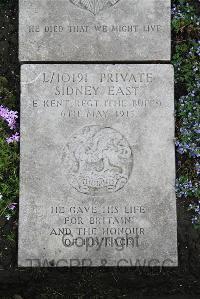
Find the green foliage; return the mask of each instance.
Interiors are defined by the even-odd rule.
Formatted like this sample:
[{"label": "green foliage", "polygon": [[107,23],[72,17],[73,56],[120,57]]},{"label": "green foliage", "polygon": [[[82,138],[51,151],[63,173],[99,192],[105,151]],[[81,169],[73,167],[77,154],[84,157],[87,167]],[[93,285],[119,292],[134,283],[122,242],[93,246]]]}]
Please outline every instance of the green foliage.
[{"label": "green foliage", "polygon": [[8,81],[5,77],[1,76],[0,77],[0,104],[9,107],[11,109],[15,110],[16,108],[16,104],[15,97],[12,91],[9,90]]},{"label": "green foliage", "polygon": [[198,17],[196,13],[196,9],[194,5],[194,1],[180,0],[178,1],[174,1],[174,3],[172,13],[174,13],[174,16],[172,20],[172,26],[173,30],[177,33],[182,33],[185,28],[191,31],[190,32],[190,33],[196,30],[193,26],[197,25],[198,21]]},{"label": "green foliage", "polygon": [[175,67],[175,83],[180,83],[184,84],[184,88],[189,91],[192,91],[196,86],[198,80],[200,80],[200,75],[198,65],[199,49],[199,45],[198,41],[191,40],[187,42],[187,43],[183,41],[182,43],[178,43],[175,48],[175,52],[172,58],[172,62]]},{"label": "green foliage", "polygon": [[[19,166],[19,143],[13,143],[7,144],[6,139],[8,136],[8,127],[4,121],[0,119],[0,193],[1,197],[0,204],[0,217],[8,217],[16,215],[15,208],[13,210],[11,204],[18,202],[19,182],[19,176],[18,172]],[[5,77],[0,77],[0,103],[5,105],[13,109],[15,108],[15,98],[12,92],[8,90],[8,83]]]},{"label": "green foliage", "polygon": [[2,137],[4,138],[0,137],[0,194],[1,194],[3,198],[0,202],[0,215],[2,215],[2,211],[10,204],[18,201],[18,180],[18,176],[19,154],[19,145],[16,143],[10,144],[6,143],[4,136]]},{"label": "green foliage", "polygon": [[200,193],[199,178],[200,170],[198,160],[200,156],[200,149],[199,145],[200,137],[200,76],[199,61],[200,53],[199,28],[200,19],[198,15],[198,1],[191,0],[189,1],[184,0],[174,1],[172,10],[173,20],[172,18],[173,40],[173,54],[172,61],[175,71],[176,108],[176,130],[177,140],[176,144],[177,148],[177,196],[181,198],[185,202],[187,207],[191,213],[191,219],[195,227],[196,228],[200,228],[200,220],[199,201]]}]

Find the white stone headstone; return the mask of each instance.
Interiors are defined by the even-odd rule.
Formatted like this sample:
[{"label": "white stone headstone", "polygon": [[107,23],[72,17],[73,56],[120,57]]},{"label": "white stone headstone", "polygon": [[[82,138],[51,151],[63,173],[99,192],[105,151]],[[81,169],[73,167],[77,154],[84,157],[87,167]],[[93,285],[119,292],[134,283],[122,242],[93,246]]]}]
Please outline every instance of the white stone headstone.
[{"label": "white stone headstone", "polygon": [[175,183],[174,120],[174,86],[173,68],[169,65],[90,65],[41,65],[30,65],[22,65],[21,72],[21,157],[20,180],[19,247],[19,266],[170,266],[177,266],[177,253]]},{"label": "white stone headstone", "polygon": [[171,49],[171,31],[170,27],[171,13],[171,0],[55,0],[19,0],[19,57],[21,61],[127,61],[131,60],[139,61],[162,60],[169,61]]}]

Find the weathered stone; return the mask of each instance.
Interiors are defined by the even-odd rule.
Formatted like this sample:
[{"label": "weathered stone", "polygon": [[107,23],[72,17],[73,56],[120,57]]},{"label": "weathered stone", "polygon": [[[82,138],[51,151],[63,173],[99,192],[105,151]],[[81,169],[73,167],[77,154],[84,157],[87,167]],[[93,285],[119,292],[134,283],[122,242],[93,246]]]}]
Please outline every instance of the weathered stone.
[{"label": "weathered stone", "polygon": [[140,61],[147,60],[170,60],[171,44],[170,14],[171,8],[171,0],[165,0],[95,0],[59,0],[55,1],[49,0],[20,0],[19,33],[19,57],[21,61],[116,61],[123,60],[121,61],[135,60]]},{"label": "weathered stone", "polygon": [[174,135],[174,107],[173,68],[169,65],[45,65],[23,65],[21,72],[21,172],[19,238],[19,266],[116,266],[140,266],[173,266],[177,266],[176,210],[174,184],[175,180]]}]

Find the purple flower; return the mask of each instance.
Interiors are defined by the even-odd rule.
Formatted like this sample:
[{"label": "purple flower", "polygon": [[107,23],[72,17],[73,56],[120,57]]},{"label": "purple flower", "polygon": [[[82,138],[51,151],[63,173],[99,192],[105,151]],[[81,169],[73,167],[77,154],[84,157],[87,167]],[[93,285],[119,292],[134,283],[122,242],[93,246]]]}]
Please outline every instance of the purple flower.
[{"label": "purple flower", "polygon": [[16,207],[17,203],[11,203],[8,208],[13,211],[14,209],[15,211]]},{"label": "purple flower", "polygon": [[7,143],[9,143],[18,142],[20,138],[20,136],[18,132],[15,133],[9,137],[7,138],[6,139]]},{"label": "purple flower", "polygon": [[[7,123],[8,127],[12,130],[16,130],[17,124],[16,119],[17,121],[18,116],[18,112],[16,111],[9,110],[8,108],[3,106],[4,105],[0,105],[0,119],[1,119]],[[18,132],[14,132],[10,137],[6,138],[7,143],[9,143],[18,142],[20,137]]]},{"label": "purple flower", "polygon": [[197,145],[193,143],[189,144],[185,143],[187,142],[183,143],[179,142],[181,141],[176,141],[175,143],[177,148],[177,152],[182,155],[183,154],[188,152],[190,156],[195,158],[200,156],[199,151],[199,147],[195,146]]},{"label": "purple flower", "polygon": [[176,192],[178,197],[181,198],[181,197],[188,198],[186,197],[193,195],[191,194],[196,194],[196,193],[198,189],[198,183],[194,183],[194,185],[191,180],[187,180],[183,181],[180,177],[178,180],[177,178],[176,185]]},{"label": "purple flower", "polygon": [[8,109],[8,108],[3,106],[2,104],[0,107],[0,118],[1,118],[5,121],[6,121],[10,129],[12,130],[16,128],[16,120],[18,117],[17,113],[18,113],[17,111],[13,111]]}]

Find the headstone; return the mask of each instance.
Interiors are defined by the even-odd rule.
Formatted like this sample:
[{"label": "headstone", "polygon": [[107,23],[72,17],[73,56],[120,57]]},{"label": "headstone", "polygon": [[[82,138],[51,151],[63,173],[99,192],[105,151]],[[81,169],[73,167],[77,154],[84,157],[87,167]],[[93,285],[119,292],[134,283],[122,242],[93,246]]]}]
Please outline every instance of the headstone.
[{"label": "headstone", "polygon": [[138,60],[136,61],[164,60],[169,61],[171,49],[171,32],[170,28],[171,8],[171,0],[55,0],[19,0],[19,57],[21,61],[119,61]]},{"label": "headstone", "polygon": [[169,65],[122,65],[81,65],[31,64],[22,66],[21,73],[21,152],[19,242],[19,266],[177,266],[176,215],[175,191],[174,112],[173,68]]}]

